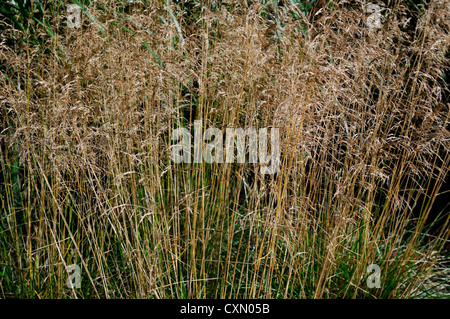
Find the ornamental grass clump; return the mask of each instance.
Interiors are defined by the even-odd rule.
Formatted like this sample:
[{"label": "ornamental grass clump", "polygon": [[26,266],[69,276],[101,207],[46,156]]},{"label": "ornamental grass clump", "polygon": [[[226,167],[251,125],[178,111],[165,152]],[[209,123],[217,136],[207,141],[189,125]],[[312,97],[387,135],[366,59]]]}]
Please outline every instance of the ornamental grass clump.
[{"label": "ornamental grass clump", "polygon": [[[0,260],[1,268],[0,293],[1,297],[36,298],[420,298],[448,296],[448,264],[449,208],[435,210],[449,171],[449,109],[448,96],[449,2],[445,0],[422,5],[407,1],[372,1],[376,9],[366,10],[368,1],[323,1],[312,7],[308,1],[215,2],[179,1],[74,1],[81,9],[79,25],[67,24],[66,3],[41,0],[9,11],[2,11],[0,51],[0,147]],[[181,127],[193,133],[196,119],[206,128],[216,128],[225,134],[227,128],[279,129],[279,150],[279,169],[272,174],[261,174],[261,163],[250,163],[248,149],[245,163],[175,163],[171,160],[172,132]],[[80,271],[80,288],[68,284],[73,269]]]}]

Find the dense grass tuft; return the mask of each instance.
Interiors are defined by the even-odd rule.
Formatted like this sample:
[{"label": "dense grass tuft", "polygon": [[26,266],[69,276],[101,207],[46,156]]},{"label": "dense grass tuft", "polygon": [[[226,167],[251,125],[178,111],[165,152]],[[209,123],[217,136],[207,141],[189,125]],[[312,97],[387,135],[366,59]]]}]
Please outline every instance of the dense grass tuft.
[{"label": "dense grass tuft", "polygon": [[[217,1],[74,1],[83,7],[82,24],[77,30],[66,27],[66,2],[37,0],[14,7],[1,3],[0,78],[0,296],[26,298],[420,298],[448,296],[448,258],[449,210],[435,211],[433,204],[449,171],[449,119],[448,98],[449,0],[432,1],[426,6],[417,1],[374,1],[382,7],[382,29],[369,28],[362,1],[228,1],[224,4]],[[278,174],[262,176],[258,164],[174,164],[170,159],[171,131],[179,127],[193,128],[193,120],[202,120],[204,127],[280,128],[281,165]],[[66,268],[73,263],[81,266],[81,289],[68,289]],[[367,287],[367,267],[372,264],[380,265],[381,288]]]}]

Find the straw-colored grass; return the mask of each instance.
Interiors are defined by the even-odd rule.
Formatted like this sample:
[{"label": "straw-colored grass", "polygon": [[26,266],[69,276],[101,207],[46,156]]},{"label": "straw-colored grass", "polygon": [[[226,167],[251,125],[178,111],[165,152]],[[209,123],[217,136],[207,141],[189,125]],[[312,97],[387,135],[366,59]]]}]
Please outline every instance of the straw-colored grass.
[{"label": "straw-colored grass", "polygon": [[[0,297],[64,298],[387,298],[442,297],[449,291],[445,249],[449,234],[448,210],[437,217],[431,208],[449,169],[449,113],[444,68],[448,68],[449,0],[431,1],[427,8],[410,6],[408,1],[386,1],[382,29],[368,29],[361,1],[337,1],[316,9],[313,17],[293,2],[230,2],[218,6],[217,1],[194,2],[158,1],[121,6],[121,1],[99,1],[92,3],[80,29],[66,28],[62,3],[47,10],[40,21],[49,21],[52,33],[34,20],[26,30],[11,28],[2,31],[0,49],[1,160],[0,189]],[[281,163],[278,174],[262,176],[258,164],[174,164],[170,159],[170,133],[177,127],[193,127],[193,120],[202,120],[204,127],[280,128]],[[81,266],[81,289],[67,289],[67,265]],[[374,263],[381,267],[381,288],[367,287],[367,267]]]}]

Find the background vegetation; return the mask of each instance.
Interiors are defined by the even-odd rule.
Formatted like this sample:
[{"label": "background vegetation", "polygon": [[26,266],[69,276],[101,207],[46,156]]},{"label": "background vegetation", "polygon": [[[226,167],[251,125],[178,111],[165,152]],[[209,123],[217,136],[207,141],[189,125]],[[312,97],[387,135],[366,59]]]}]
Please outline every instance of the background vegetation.
[{"label": "background vegetation", "polygon": [[[369,29],[363,1],[100,1],[18,1],[0,3],[0,296],[8,298],[403,298],[446,297],[449,292],[448,238],[449,234],[449,207],[436,205],[439,191],[449,171],[448,51],[450,1],[374,1],[382,8],[383,28]],[[263,177],[256,164],[175,164],[169,160],[170,132],[177,127],[192,127],[194,119],[201,119],[205,127],[278,127],[281,134],[281,165],[278,174]],[[83,280],[80,289],[67,289],[67,265],[79,264]],[[67,3],[83,7],[81,28],[67,28]],[[381,266],[381,288],[367,288],[367,270],[370,263]]]}]

